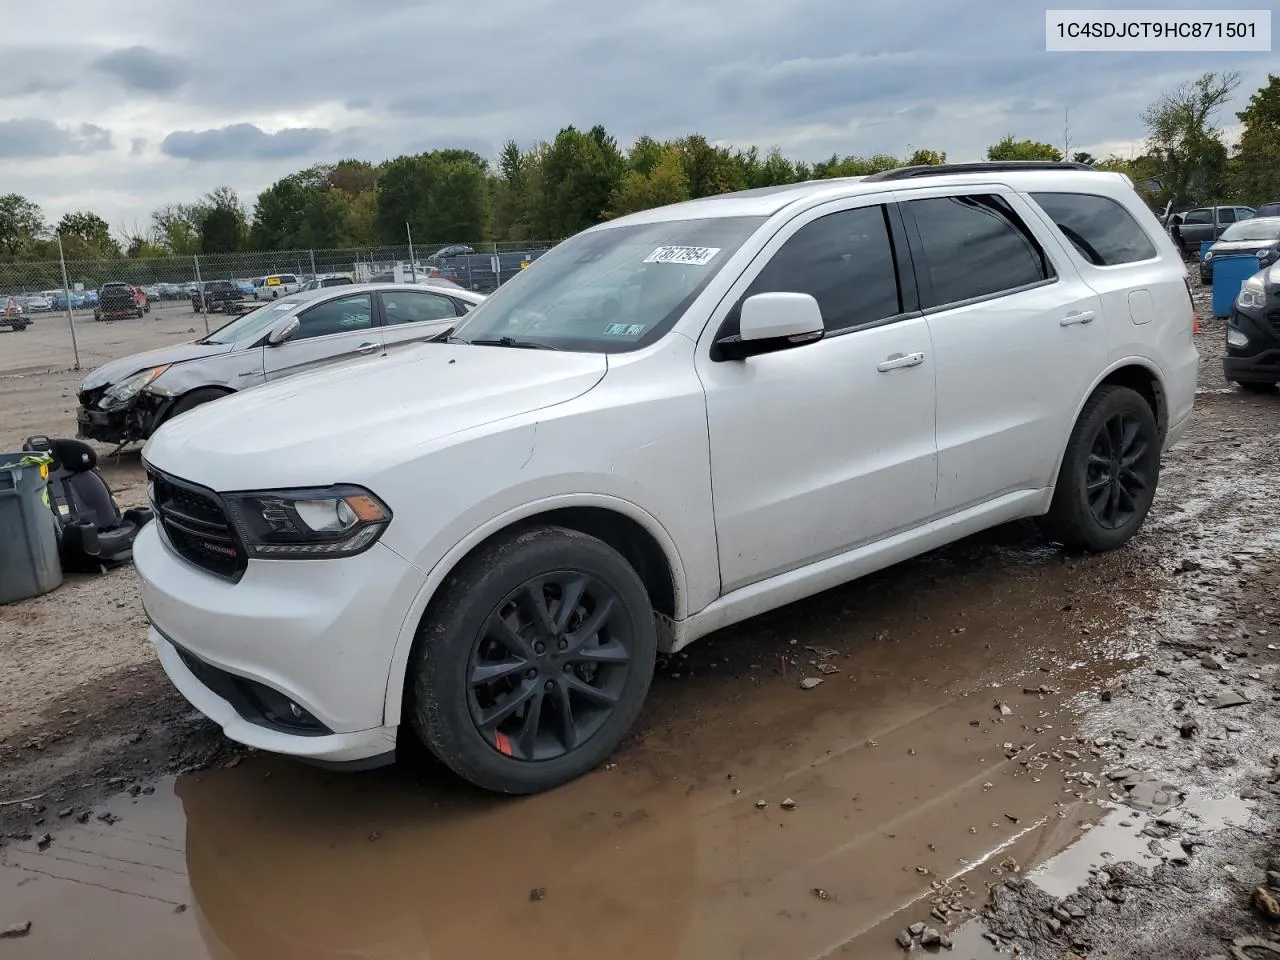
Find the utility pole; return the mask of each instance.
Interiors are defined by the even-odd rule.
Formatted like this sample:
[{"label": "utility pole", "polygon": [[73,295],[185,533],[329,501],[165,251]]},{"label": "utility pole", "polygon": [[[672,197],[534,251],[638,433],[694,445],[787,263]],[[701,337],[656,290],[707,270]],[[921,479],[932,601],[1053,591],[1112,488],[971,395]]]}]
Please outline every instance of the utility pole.
[{"label": "utility pole", "polygon": [[405,224],[408,241],[411,278],[412,282],[416,284],[416,267],[411,230],[408,221]]},{"label": "utility pole", "polygon": [[78,346],[74,324],[74,316],[71,305],[70,289],[60,232],[57,237],[64,290],[67,316],[73,346],[74,364],[74,370],[80,370],[80,360],[78,352]]}]

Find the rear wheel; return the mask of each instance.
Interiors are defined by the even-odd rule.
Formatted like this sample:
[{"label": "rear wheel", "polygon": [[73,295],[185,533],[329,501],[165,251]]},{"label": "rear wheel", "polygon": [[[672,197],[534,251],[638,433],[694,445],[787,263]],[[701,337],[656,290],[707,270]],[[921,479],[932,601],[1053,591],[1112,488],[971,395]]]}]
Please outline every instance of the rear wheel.
[{"label": "rear wheel", "polygon": [[576,531],[550,526],[529,529],[483,548],[451,574],[420,629],[409,669],[410,721],[420,737],[443,763],[472,783],[489,790],[513,794],[537,793],[577,777],[597,766],[613,751],[637,718],[653,676],[657,637],[649,599],[638,574],[616,550],[599,540]]},{"label": "rear wheel", "polygon": [[1087,402],[1073,430],[1059,472],[1051,508],[1039,523],[1048,536],[1075,550],[1102,551],[1118,548],[1134,536],[1144,523],[1155,495],[1160,469],[1160,436],[1154,413],[1144,398],[1133,389],[1111,385],[1101,386]]}]

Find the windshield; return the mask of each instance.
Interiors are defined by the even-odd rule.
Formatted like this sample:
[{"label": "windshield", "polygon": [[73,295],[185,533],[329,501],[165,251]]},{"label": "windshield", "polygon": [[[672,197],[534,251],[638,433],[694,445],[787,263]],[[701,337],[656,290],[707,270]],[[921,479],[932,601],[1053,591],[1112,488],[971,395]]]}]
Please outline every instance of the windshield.
[{"label": "windshield", "polygon": [[730,257],[765,220],[762,216],[673,221],[613,227],[574,236],[541,257],[527,270],[475,308],[455,331],[454,342],[498,341],[509,338],[505,346],[547,346],[557,349],[613,353],[648,345],[663,336]]},{"label": "windshield", "polygon": [[1227,242],[1238,241],[1261,241],[1277,239],[1280,235],[1280,218],[1272,219],[1255,219],[1239,222],[1226,229],[1220,239]]},{"label": "windshield", "polygon": [[212,344],[227,344],[257,339],[268,331],[288,312],[304,301],[294,299],[280,299],[241,316],[214,331],[200,342]]}]

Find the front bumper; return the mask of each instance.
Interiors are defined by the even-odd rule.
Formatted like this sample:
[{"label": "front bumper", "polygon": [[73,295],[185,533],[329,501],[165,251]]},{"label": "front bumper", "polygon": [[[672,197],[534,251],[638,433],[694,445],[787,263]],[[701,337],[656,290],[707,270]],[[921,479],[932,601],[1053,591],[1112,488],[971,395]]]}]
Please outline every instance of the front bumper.
[{"label": "front bumper", "polygon": [[87,404],[83,399],[77,410],[77,436],[82,439],[111,444],[122,444],[146,440],[161,422],[172,398],[157,397],[143,392],[122,408],[106,411],[97,408],[91,396]]},{"label": "front bumper", "polygon": [[[346,764],[390,761],[395,745],[397,723],[387,723],[384,713],[390,664],[404,618],[426,577],[381,543],[355,557],[327,560],[275,561],[251,560],[243,577],[236,584],[219,579],[179,558],[165,543],[158,522],[146,525],[134,543],[134,563],[142,583],[142,601],[151,625],[150,636],[169,679],[198,710],[220,725],[228,737],[251,747],[320,762]],[[290,701],[308,715],[300,726],[282,710]]]},{"label": "front bumper", "polygon": [[1280,383],[1280,310],[1273,308],[1266,317],[1256,317],[1244,314],[1234,308],[1227,322],[1240,330],[1249,338],[1249,345],[1242,347],[1236,347],[1228,343],[1223,361],[1223,372],[1226,380],[1238,383]]}]

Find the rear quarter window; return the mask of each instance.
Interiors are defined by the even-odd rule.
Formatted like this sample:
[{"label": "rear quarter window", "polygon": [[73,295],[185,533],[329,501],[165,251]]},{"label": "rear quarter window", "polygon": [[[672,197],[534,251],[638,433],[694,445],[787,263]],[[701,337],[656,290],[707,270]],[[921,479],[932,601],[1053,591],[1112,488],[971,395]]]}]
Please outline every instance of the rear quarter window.
[{"label": "rear quarter window", "polygon": [[1134,217],[1119,202],[1103,196],[1074,193],[1035,193],[1030,196],[1045,212],[1082,257],[1095,266],[1111,266],[1153,259],[1158,254],[1155,245]]}]

